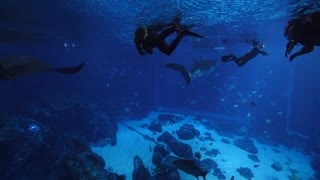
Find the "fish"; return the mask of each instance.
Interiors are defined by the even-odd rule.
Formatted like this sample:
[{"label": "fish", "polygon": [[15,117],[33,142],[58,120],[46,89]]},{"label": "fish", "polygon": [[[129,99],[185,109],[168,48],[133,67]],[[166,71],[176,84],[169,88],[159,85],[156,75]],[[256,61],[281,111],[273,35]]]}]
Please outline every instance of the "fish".
[{"label": "fish", "polygon": [[29,56],[22,56],[18,55],[16,56],[11,56],[0,59],[0,80],[8,80],[27,75],[39,72],[53,72],[72,75],[77,73],[80,72],[84,65],[83,61],[82,63],[78,65],[73,67],[59,68],[53,67],[47,63],[37,58]]},{"label": "fish", "polygon": [[208,172],[207,171],[203,171],[195,162],[194,160],[178,159],[179,160],[174,160],[173,163],[179,170],[183,171],[188,174],[190,174],[194,176],[198,179],[199,176],[202,176],[204,180],[206,180],[206,176]]},{"label": "fish", "polygon": [[256,107],[257,105],[255,101],[251,101],[250,104],[251,107]]},{"label": "fish", "polygon": [[172,69],[179,72],[183,77],[188,85],[190,85],[191,81],[204,75],[212,72],[216,69],[218,65],[218,61],[212,60],[202,60],[202,58],[198,59],[200,60],[193,59],[193,63],[189,71],[185,68],[185,66],[180,64],[174,63],[169,63],[164,66],[167,68]]},{"label": "fish", "polygon": [[259,167],[259,165],[254,165],[254,169],[255,168]]},{"label": "fish", "polygon": [[230,180],[234,180],[234,176],[232,176]]}]

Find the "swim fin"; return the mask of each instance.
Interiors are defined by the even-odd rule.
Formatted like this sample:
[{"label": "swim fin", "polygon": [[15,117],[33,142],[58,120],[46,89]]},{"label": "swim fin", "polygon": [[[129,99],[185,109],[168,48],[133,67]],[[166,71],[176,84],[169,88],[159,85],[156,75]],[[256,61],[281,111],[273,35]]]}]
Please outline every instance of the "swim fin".
[{"label": "swim fin", "polygon": [[176,71],[180,72],[183,77],[188,85],[190,85],[191,81],[191,78],[188,72],[183,65],[178,64],[174,63],[169,63],[164,66],[170,69],[172,69]]},{"label": "swim fin", "polygon": [[48,71],[54,72],[66,74],[71,74],[69,75],[74,74],[75,74],[79,72],[80,72],[83,67],[84,63],[82,63],[74,67],[68,68],[53,68]]},{"label": "swim fin", "polygon": [[196,33],[192,32],[188,30],[184,30],[182,33],[182,35],[186,36],[184,35],[186,35],[195,37],[204,39],[204,37]]}]

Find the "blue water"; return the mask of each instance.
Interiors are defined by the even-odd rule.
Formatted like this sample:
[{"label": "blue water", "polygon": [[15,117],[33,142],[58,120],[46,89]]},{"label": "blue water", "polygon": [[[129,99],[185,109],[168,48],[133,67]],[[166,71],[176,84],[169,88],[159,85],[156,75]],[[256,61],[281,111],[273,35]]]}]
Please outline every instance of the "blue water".
[{"label": "blue water", "polygon": [[[292,63],[284,55],[287,41],[283,35],[284,28],[290,18],[297,16],[300,9],[307,7],[307,13],[320,10],[320,2],[306,1],[280,1],[276,0],[230,1],[215,0],[205,1],[186,1],[172,0],[156,1],[128,0],[124,1],[110,0],[99,1],[89,0],[76,0],[68,2],[61,0],[50,1],[32,0],[27,1],[11,0],[2,0],[0,4],[0,58],[19,54],[36,57],[56,67],[72,66],[84,62],[84,69],[76,75],[68,76],[52,73],[37,73],[7,81],[0,81],[1,92],[0,97],[1,117],[0,130],[1,176],[5,179],[42,179],[51,177],[51,169],[60,157],[71,136],[80,139],[86,144],[94,143],[103,138],[116,138],[117,123],[125,119],[143,119],[152,111],[167,110],[171,112],[230,122],[221,124],[219,128],[233,133],[234,124],[240,124],[248,129],[249,136],[269,145],[282,145],[299,150],[313,158],[318,157],[320,152],[320,111],[320,86],[318,82],[320,64],[318,47],[311,53],[297,57]],[[192,30],[204,36],[203,40],[187,37],[183,39],[173,54],[168,56],[155,49],[153,55],[140,56],[136,50],[132,38],[136,27],[171,21],[177,13],[182,14],[182,24],[198,24]],[[189,68],[195,59],[201,58],[220,61],[215,71],[196,79],[188,86],[179,74],[163,66],[172,62],[182,64]],[[256,39],[265,44],[265,50],[269,52],[269,56],[259,55],[240,69],[233,62],[221,63],[221,56],[232,53],[239,56],[249,51],[251,47],[251,41]],[[4,30],[13,30],[25,36],[3,34]],[[168,41],[172,40],[175,36],[169,36]],[[257,105],[252,107],[251,101]]]}]

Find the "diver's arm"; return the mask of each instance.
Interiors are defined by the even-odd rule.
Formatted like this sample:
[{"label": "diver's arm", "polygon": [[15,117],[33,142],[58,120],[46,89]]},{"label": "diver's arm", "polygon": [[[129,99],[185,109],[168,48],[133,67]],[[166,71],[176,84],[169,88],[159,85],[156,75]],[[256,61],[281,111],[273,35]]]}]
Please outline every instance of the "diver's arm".
[{"label": "diver's arm", "polygon": [[290,56],[290,62],[292,62],[294,58],[300,55],[309,53],[313,51],[313,45],[307,45],[305,46],[297,52]]},{"label": "diver's arm", "polygon": [[259,53],[265,56],[269,55],[269,52],[264,51],[260,49],[259,48]]},{"label": "diver's arm", "polygon": [[135,41],[135,45],[137,50],[141,56],[142,56],[146,54],[147,53],[142,50],[141,43]]}]

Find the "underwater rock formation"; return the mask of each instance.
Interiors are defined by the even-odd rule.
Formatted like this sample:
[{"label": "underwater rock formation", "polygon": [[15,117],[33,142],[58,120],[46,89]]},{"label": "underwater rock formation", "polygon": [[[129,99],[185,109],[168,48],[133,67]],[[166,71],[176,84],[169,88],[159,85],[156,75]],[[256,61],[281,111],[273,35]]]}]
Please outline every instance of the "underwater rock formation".
[{"label": "underwater rock formation", "polygon": [[164,146],[162,145],[156,145],[153,150],[152,163],[155,165],[160,165],[163,160],[167,155],[168,153]]},{"label": "underwater rock formation", "polygon": [[185,140],[189,140],[194,138],[200,135],[200,132],[196,129],[195,129],[193,125],[189,124],[185,124],[181,126],[177,132],[178,137],[181,139]]},{"label": "underwater rock formation", "polygon": [[248,152],[249,153],[256,154],[258,153],[258,149],[255,146],[253,142],[250,138],[246,137],[242,139],[238,139],[234,141],[234,145]]},{"label": "underwater rock formation", "polygon": [[213,149],[211,150],[206,152],[205,155],[212,157],[215,157],[219,154],[221,154],[219,150],[217,149]]},{"label": "underwater rock formation", "polygon": [[146,169],[144,165],[143,164],[143,160],[142,162],[141,158],[136,155],[134,158],[134,169],[132,175],[132,180],[147,180],[151,177],[150,173],[147,168]]},{"label": "underwater rock formation", "polygon": [[226,138],[222,138],[221,141],[226,144],[230,144],[231,142],[227,139]]},{"label": "underwater rock formation", "polygon": [[193,158],[193,153],[192,148],[190,145],[180,142],[174,137],[169,133],[166,131],[161,135],[159,136],[157,140],[160,142],[161,142],[165,143],[174,154],[180,157],[189,159],[192,158]]},{"label": "underwater rock formation", "polygon": [[258,159],[257,155],[253,154],[248,154],[248,158],[255,162],[260,162],[259,157]]},{"label": "underwater rock formation", "polygon": [[206,132],[205,134],[204,132],[204,136],[198,136],[198,139],[201,141],[208,141],[206,140],[211,141],[215,141],[212,137],[211,133]]},{"label": "underwater rock formation", "polygon": [[[111,146],[116,144],[116,133],[118,130],[118,124],[110,115],[105,113],[101,111],[96,110],[96,108],[93,108],[91,104],[84,102],[79,98],[72,97],[74,98],[59,99],[57,100],[45,101],[44,106],[47,110],[45,113],[50,114],[54,114],[54,116],[48,116],[45,120],[55,124],[55,131],[68,133],[71,136],[75,136],[84,138],[87,142],[94,143],[101,140],[106,138],[110,139]],[[36,117],[41,116],[42,112],[37,111],[34,115]]]},{"label": "underwater rock formation", "polygon": [[215,175],[215,176],[219,178],[217,179],[223,180],[221,179],[226,179],[225,175],[223,173],[220,168],[219,168],[217,163],[214,160],[207,158],[201,161],[200,162],[200,167],[204,170],[208,172],[211,172],[209,171],[213,170],[213,175]]},{"label": "underwater rock formation", "polygon": [[150,125],[147,126],[147,130],[148,129],[153,132],[156,132],[161,133],[163,131],[162,126],[159,122],[155,121],[152,121]]},{"label": "underwater rock formation", "polygon": [[317,178],[315,179],[320,179],[320,157],[315,157],[315,159],[314,157],[310,163],[312,168],[315,172],[316,172],[314,176]]},{"label": "underwater rock formation", "polygon": [[274,170],[278,171],[282,171],[283,167],[281,164],[281,163],[278,162],[274,162],[271,166]]},{"label": "underwater rock formation", "polygon": [[243,167],[239,167],[241,168],[237,168],[237,172],[242,176],[249,180],[251,180],[254,176],[252,172],[249,168]]},{"label": "underwater rock formation", "polygon": [[152,172],[156,180],[179,180],[181,179],[178,171],[176,167],[172,162],[180,158],[171,156],[167,156],[163,161],[161,164],[162,165],[157,165],[156,167],[152,169]]},{"label": "underwater rock formation", "polygon": [[202,155],[201,154],[200,152],[195,152],[194,155],[195,158],[200,160]]},{"label": "underwater rock formation", "polygon": [[0,114],[0,147],[1,151],[0,156],[0,169],[1,179],[20,179],[24,178],[31,179],[35,179],[42,176],[48,176],[51,170],[50,163],[53,163],[57,152],[51,150],[53,145],[48,143],[48,139],[54,137],[48,130],[48,126],[34,119],[21,116],[12,115],[6,114]]},{"label": "underwater rock formation", "polygon": [[92,152],[90,148],[85,144],[77,139],[71,139],[71,140],[67,147],[65,151],[61,156],[56,162],[54,168],[54,179],[68,179],[91,180],[101,179],[116,180],[123,180],[126,178],[122,175],[120,176],[112,172],[108,172],[104,169],[105,163],[102,157]]},{"label": "underwater rock formation", "polygon": [[218,165],[214,160],[207,158],[205,159],[201,161],[200,160],[200,165],[202,169],[209,172],[210,171],[213,169],[217,168],[218,166]]}]

